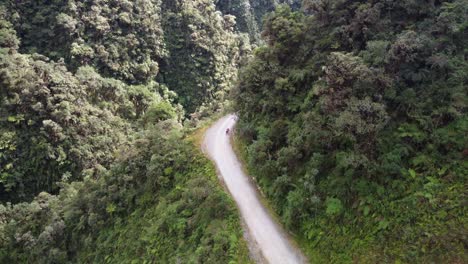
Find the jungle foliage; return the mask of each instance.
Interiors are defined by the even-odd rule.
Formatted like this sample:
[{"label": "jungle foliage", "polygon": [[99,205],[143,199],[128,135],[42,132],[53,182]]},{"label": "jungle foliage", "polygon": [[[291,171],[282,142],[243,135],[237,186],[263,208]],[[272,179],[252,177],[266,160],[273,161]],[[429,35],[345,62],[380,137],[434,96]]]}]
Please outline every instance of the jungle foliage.
[{"label": "jungle foliage", "polygon": [[166,84],[179,94],[179,102],[184,105],[188,113],[197,112],[197,119],[214,111],[219,110],[220,106],[219,102],[225,102],[231,87],[237,79],[237,70],[240,65],[245,54],[250,53],[250,46],[249,39],[234,32],[236,20],[232,15],[223,15],[217,10],[212,0],[193,1],[179,0],[162,2],[162,10],[164,17],[162,25],[164,31],[169,33],[165,35],[166,47],[169,55],[161,61],[161,72],[157,79],[161,82]]},{"label": "jungle foliage", "polygon": [[234,204],[218,184],[215,169],[192,144],[182,138],[183,134],[173,121],[161,122],[144,132],[133,142],[118,152],[117,160],[109,170],[102,171],[95,177],[88,177],[83,180],[70,183],[61,183],[60,195],[51,195],[43,191],[30,203],[9,204],[0,205],[0,262],[5,263],[147,263],[211,263],[248,262],[247,252],[242,237],[238,216]]},{"label": "jungle foliage", "polygon": [[[468,0],[304,0],[300,12],[298,0],[137,0],[65,0],[0,0],[0,263],[222,263],[249,262],[237,214],[232,202],[218,185],[214,169],[187,139],[182,123],[191,124],[222,109],[227,103],[227,95],[238,78],[238,68],[246,65],[232,94],[235,107],[240,116],[238,135],[245,147],[242,151],[250,170],[288,228],[296,232],[311,261],[329,263],[429,263],[468,263],[466,251],[468,218],[466,210],[468,157],[467,74]],[[250,43],[263,43],[249,63]],[[258,30],[263,27],[261,41]]]},{"label": "jungle foliage", "polygon": [[304,0],[302,12],[295,12],[285,5],[266,17],[262,35],[266,44],[255,51],[255,57],[241,73],[238,87],[233,94],[239,118],[238,134],[244,145],[243,153],[252,173],[287,227],[299,234],[304,247],[314,262],[335,263],[462,263],[468,261],[466,252],[468,216],[466,210],[468,165],[467,161],[468,147],[467,87],[468,79],[468,0],[438,1],[413,0],[397,1]]},{"label": "jungle foliage", "polygon": [[268,13],[274,11],[277,6],[281,4],[286,4],[295,9],[299,9],[301,4],[301,0],[217,0],[216,5],[223,13],[235,16],[237,21],[236,25],[236,29],[241,32],[248,34],[251,41],[255,43],[261,42],[260,34],[262,27],[263,18]]},{"label": "jungle foliage", "polygon": [[215,10],[213,1],[181,1],[139,0],[23,1],[0,1],[0,263],[247,263],[249,259],[235,206],[219,185],[214,168],[187,138],[187,132],[181,124],[191,114],[198,119],[222,108],[228,92],[237,75],[237,65],[241,60],[241,52],[249,52],[248,41],[234,33],[232,16],[224,16]]},{"label": "jungle foliage", "polygon": [[188,114],[216,109],[218,105],[226,100],[225,96],[236,79],[238,66],[243,53],[249,52],[249,40],[234,32],[235,18],[217,11],[213,0],[178,0],[174,1],[148,0],[136,1],[118,0],[104,1],[100,0],[72,1],[42,1],[7,1],[4,5],[7,9],[6,16],[13,25],[21,41],[20,52],[29,54],[38,53],[55,60],[64,58],[69,70],[74,72],[81,66],[91,66],[104,76],[118,79],[130,84],[145,84],[155,79],[179,94],[178,100],[187,110]]}]

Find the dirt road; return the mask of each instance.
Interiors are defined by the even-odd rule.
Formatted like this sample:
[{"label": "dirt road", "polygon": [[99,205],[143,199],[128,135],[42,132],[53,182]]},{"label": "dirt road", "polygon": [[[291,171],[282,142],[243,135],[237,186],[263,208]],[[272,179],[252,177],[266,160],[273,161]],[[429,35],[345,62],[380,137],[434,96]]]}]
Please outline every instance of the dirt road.
[{"label": "dirt road", "polygon": [[259,193],[247,175],[243,172],[241,164],[232,148],[230,141],[230,137],[226,132],[227,129],[233,130],[236,120],[235,115],[229,115],[219,120],[210,128],[206,131],[204,142],[204,149],[215,163],[229,191],[233,197],[247,226],[250,236],[258,247],[264,259],[271,264],[287,264],[306,263],[305,259],[298,249],[291,244],[286,234],[283,230],[274,220],[259,199]]}]

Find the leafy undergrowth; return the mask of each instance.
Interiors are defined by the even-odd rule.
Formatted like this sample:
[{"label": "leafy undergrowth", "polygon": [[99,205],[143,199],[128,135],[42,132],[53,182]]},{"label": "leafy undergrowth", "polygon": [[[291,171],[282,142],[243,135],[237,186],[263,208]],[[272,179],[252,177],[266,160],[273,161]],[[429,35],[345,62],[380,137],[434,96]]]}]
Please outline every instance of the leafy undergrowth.
[{"label": "leafy undergrowth", "polygon": [[467,245],[468,215],[466,209],[468,164],[466,160],[468,154],[466,136],[468,132],[466,76],[468,0],[437,1],[430,5],[408,1],[326,1],[304,0],[303,12],[294,12],[284,5],[265,18],[263,34],[266,44],[255,51],[255,56],[239,76],[239,84],[233,92],[234,107],[239,116],[237,132],[244,142],[244,152],[250,175],[254,177],[286,227],[303,237],[301,241],[312,262],[335,263],[464,263],[468,262]]},{"label": "leafy undergrowth", "polygon": [[218,183],[214,167],[191,142],[183,138],[183,134],[169,122],[162,122],[144,133],[132,146],[121,151],[116,162],[110,171],[105,171],[96,179],[88,178],[83,181],[64,185],[59,196],[42,193],[31,203],[0,206],[0,262],[5,263],[212,263],[249,263],[248,252],[236,208],[233,202]]},{"label": "leafy undergrowth", "polygon": [[214,168],[201,154],[197,153],[192,160],[193,170],[189,175],[177,175],[176,180],[176,187],[164,194],[155,201],[153,193],[147,192],[137,201],[138,207],[127,219],[116,218],[111,227],[102,230],[96,242],[101,245],[97,251],[90,249],[89,253],[83,253],[83,261],[104,259],[108,264],[117,261],[123,263],[138,262],[143,259],[149,263],[221,263],[248,263],[248,251],[243,240],[238,216],[233,203],[220,187],[217,181]]},{"label": "leafy undergrowth", "polygon": [[[463,244],[460,238],[467,235],[463,233],[468,227],[465,200],[460,198],[460,193],[465,193],[466,187],[462,183],[446,184],[429,177],[429,180],[421,175],[414,175],[413,181],[405,183],[399,182],[404,192],[401,196],[388,195],[385,199],[370,201],[368,209],[356,214],[353,208],[346,210],[338,199],[329,199],[323,207],[314,214],[309,216],[309,221],[299,227],[290,227],[290,231],[305,254],[313,263],[411,263],[415,261],[419,263],[464,263],[468,261]],[[242,138],[236,137],[234,141],[234,149],[252,177],[258,176],[255,165],[247,162],[248,158],[248,146]],[[281,211],[273,202],[275,197],[270,195],[267,199],[277,213]],[[289,225],[284,216],[280,220],[284,226]],[[391,193],[392,189],[385,192]]]}]

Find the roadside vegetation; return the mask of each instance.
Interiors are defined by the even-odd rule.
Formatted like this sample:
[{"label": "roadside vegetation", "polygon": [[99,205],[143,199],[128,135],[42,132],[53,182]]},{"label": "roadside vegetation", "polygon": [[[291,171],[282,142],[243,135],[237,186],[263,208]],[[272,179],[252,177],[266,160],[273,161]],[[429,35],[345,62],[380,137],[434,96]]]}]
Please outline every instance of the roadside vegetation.
[{"label": "roadside vegetation", "polygon": [[[237,75],[237,65],[242,48],[242,37],[233,31],[231,17],[220,14],[211,1],[84,1],[4,1],[0,5],[0,263],[248,263],[249,257],[236,207],[217,181],[215,169],[189,138],[201,121],[224,107],[225,95]],[[213,38],[203,37],[209,31]]]},{"label": "roadside vegetation", "polygon": [[249,171],[287,229],[295,235],[313,263],[466,263],[468,219],[466,207],[468,164],[467,74],[468,0],[429,1],[425,0],[303,0],[261,0],[107,0],[24,0],[19,1],[0,1],[0,263],[245,263],[250,261],[235,205],[219,184],[214,167],[200,152],[201,129],[208,120],[231,108],[239,113],[238,142]]},{"label": "roadside vegetation", "polygon": [[235,109],[240,115],[237,132],[243,145],[248,167],[286,226],[303,238],[299,240],[314,263],[429,263],[462,263],[467,261],[466,249],[468,217],[466,209],[468,167],[466,162],[468,122],[466,111],[468,65],[466,61],[468,6],[467,0],[445,1],[320,1],[303,1],[303,12],[295,12],[285,5],[266,17],[262,36],[267,45],[255,50],[255,57],[241,73],[238,87],[234,92]]}]

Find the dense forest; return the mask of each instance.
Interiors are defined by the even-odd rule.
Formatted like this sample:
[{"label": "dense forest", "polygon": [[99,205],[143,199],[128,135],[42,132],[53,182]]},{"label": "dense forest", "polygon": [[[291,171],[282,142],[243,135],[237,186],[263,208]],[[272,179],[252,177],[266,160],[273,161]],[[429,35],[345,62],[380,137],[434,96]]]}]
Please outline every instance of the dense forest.
[{"label": "dense forest", "polygon": [[399,1],[354,1],[304,0],[302,12],[295,12],[283,5],[265,19],[262,36],[266,44],[255,51],[255,57],[242,72],[234,96],[240,122],[238,130],[242,152],[251,172],[286,226],[297,233],[304,248],[315,262],[334,263],[466,263],[468,215],[466,210],[468,165],[467,160],[468,120],[467,116],[468,52],[468,0],[440,1],[409,0]]},{"label": "dense forest", "polygon": [[236,27],[240,32],[247,33],[251,41],[255,43],[261,42],[260,34],[261,28],[262,30],[263,19],[266,14],[275,10],[275,8],[281,4],[285,4],[296,10],[300,8],[301,4],[301,0],[217,0],[217,7],[225,14],[236,16]]},{"label": "dense forest", "polygon": [[235,17],[217,12],[215,2],[207,0],[190,1],[128,0],[45,1],[0,1],[0,263],[141,263],[209,263],[248,262],[248,253],[234,204],[218,183],[214,166],[199,152],[196,140],[190,140],[193,129],[204,118],[222,109],[229,91],[237,77],[237,69],[251,49],[248,37],[235,31]]},{"label": "dense forest", "polygon": [[247,168],[287,229],[294,235],[310,260],[315,263],[467,263],[467,211],[468,141],[467,94],[468,72],[468,0],[136,0],[0,0],[0,263],[252,263],[237,208],[218,180],[215,168],[199,149],[203,127],[226,110],[239,113],[235,142]]}]

